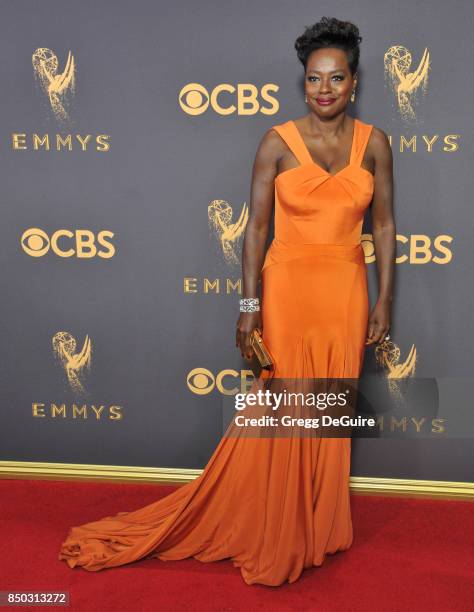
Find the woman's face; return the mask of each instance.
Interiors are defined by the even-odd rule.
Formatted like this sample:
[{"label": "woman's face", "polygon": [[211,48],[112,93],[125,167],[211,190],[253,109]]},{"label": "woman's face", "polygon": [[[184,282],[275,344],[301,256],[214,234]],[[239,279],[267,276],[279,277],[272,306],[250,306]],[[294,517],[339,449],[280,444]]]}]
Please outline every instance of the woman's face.
[{"label": "woman's face", "polygon": [[[350,71],[345,51],[335,48],[326,48],[313,51],[308,58],[305,76],[305,90],[308,106],[311,111],[322,117],[329,117],[337,114],[344,110],[349,102],[352,92],[356,85],[357,75],[353,77]],[[331,101],[327,104],[322,103],[326,101]]]}]

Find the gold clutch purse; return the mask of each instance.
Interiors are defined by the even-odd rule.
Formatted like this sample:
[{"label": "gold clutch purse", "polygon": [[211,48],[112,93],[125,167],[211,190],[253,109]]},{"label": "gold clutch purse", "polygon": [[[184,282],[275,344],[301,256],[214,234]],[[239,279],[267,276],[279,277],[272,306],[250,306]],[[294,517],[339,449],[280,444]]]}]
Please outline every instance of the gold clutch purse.
[{"label": "gold clutch purse", "polygon": [[255,328],[252,333],[251,340],[251,345],[258,360],[262,368],[271,370],[273,367],[273,361],[270,353],[267,347],[263,341],[261,334],[258,328]]}]

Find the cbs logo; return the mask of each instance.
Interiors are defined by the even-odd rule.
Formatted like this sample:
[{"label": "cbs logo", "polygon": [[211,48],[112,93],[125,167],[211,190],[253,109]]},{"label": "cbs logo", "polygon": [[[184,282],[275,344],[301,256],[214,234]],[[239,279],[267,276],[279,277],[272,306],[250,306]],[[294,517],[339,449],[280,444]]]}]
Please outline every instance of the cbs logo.
[{"label": "cbs logo", "polygon": [[[448,264],[452,259],[452,252],[446,245],[453,241],[453,237],[446,235],[441,235],[437,236],[433,239],[426,235],[420,235],[414,234],[407,237],[399,234],[396,235],[397,245],[397,251],[403,253],[396,257],[396,263],[425,264],[431,262],[438,264]],[[366,263],[372,263],[376,261],[375,252],[372,234],[362,234],[361,241],[364,251]]]},{"label": "cbs logo", "polygon": [[242,370],[239,372],[232,369],[226,369],[222,370],[215,375],[208,369],[198,367],[190,371],[187,376],[187,387],[194,393],[200,395],[205,395],[210,393],[216,388],[221,393],[225,395],[233,395],[239,392],[246,393],[249,389],[255,377],[252,370]]},{"label": "cbs logo", "polygon": [[42,257],[51,249],[57,256],[66,258],[75,256],[79,258],[92,258],[97,256],[106,259],[113,257],[115,253],[115,246],[108,240],[114,237],[113,232],[105,230],[100,231],[96,234],[89,230],[82,229],[73,231],[62,229],[55,231],[50,237],[42,230],[38,228],[29,228],[23,234],[20,241],[22,248],[29,256],[36,257]]},{"label": "cbs logo", "polygon": [[[260,91],[254,84],[239,84],[235,87],[230,84],[222,83],[213,88],[210,93],[205,87],[198,83],[189,83],[183,87],[179,93],[178,99],[181,109],[186,113],[194,116],[202,114],[210,107],[217,113],[221,115],[229,115],[237,112],[238,115],[254,115],[260,112],[265,115],[272,115],[277,113],[279,109],[279,101],[269,93],[279,91],[279,85],[269,83],[264,85]],[[261,106],[261,100],[268,102],[270,106]]]}]

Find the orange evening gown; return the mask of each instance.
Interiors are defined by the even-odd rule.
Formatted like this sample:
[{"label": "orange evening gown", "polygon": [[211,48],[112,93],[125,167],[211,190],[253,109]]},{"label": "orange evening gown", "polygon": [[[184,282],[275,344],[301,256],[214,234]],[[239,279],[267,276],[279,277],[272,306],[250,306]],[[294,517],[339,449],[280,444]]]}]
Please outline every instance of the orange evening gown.
[{"label": "orange evening gown", "polygon": [[[226,434],[221,440],[200,476],[163,498],[138,510],[123,512],[72,528],[60,548],[59,559],[89,571],[97,571],[153,557],[163,560],[177,560],[189,557],[205,562],[230,558],[247,584],[258,583],[273,586],[295,582],[305,568],[322,565],[326,554],[348,549],[353,539],[349,491],[351,438],[288,437],[284,438],[253,438]],[[274,376],[359,378],[363,360],[369,310],[365,259],[361,243],[363,216],[373,197],[374,176],[360,165],[373,127],[355,118],[349,165],[333,175],[314,162],[295,123],[288,121],[274,127],[298,161],[298,166],[280,173],[275,180],[275,237],[267,252],[262,271],[262,299],[263,337],[274,358]]]}]

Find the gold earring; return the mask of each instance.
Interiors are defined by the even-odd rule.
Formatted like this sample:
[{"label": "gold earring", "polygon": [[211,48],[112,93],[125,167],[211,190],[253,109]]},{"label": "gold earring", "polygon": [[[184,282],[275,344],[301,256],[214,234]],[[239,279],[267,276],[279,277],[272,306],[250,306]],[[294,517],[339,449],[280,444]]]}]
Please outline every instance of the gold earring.
[{"label": "gold earring", "polygon": [[352,92],[351,98],[351,102],[354,102],[355,100],[355,88]]}]

